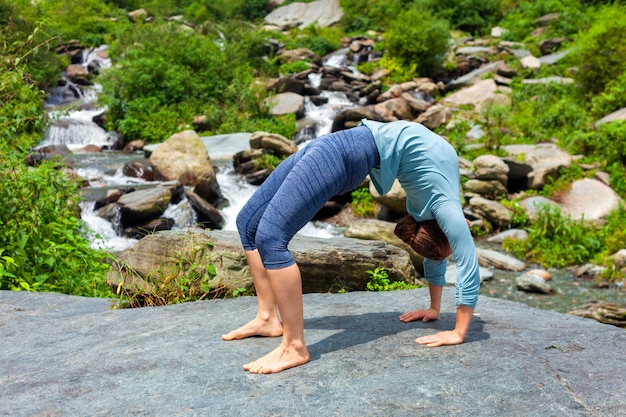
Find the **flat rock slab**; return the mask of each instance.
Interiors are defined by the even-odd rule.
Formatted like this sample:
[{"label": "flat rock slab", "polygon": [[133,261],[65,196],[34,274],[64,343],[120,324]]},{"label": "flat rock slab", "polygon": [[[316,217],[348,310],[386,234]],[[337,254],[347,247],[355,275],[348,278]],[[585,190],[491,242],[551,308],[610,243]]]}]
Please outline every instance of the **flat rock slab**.
[{"label": "flat rock slab", "polygon": [[258,338],[229,342],[222,341],[220,335],[252,318],[256,311],[256,297],[205,301],[153,308],[112,310],[110,301],[55,294],[0,292],[0,416],[13,416],[435,416],[626,416],[626,331],[588,319],[535,309],[517,303],[481,296],[466,344],[432,349],[414,344],[415,337],[454,327],[453,288],[444,289],[444,310],[438,322],[404,324],[396,318],[403,312],[428,304],[428,289],[381,293],[305,294],[305,334],[312,357],[311,363],[272,375],[253,375],[243,371],[241,366],[278,346],[280,338]]}]

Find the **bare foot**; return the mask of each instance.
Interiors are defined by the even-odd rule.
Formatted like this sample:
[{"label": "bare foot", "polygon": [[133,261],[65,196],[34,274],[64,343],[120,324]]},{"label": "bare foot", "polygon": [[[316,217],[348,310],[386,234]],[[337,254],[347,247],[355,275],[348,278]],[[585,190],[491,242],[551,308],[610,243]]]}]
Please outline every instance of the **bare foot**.
[{"label": "bare foot", "polygon": [[291,346],[283,342],[280,346],[268,354],[250,363],[243,365],[243,369],[252,373],[261,374],[277,373],[290,368],[305,364],[310,361],[310,355],[306,346],[302,344]]},{"label": "bare foot", "polygon": [[281,336],[283,333],[282,325],[278,319],[266,320],[257,317],[241,327],[226,334],[222,335],[222,339],[226,341],[241,339],[254,336],[275,337]]}]

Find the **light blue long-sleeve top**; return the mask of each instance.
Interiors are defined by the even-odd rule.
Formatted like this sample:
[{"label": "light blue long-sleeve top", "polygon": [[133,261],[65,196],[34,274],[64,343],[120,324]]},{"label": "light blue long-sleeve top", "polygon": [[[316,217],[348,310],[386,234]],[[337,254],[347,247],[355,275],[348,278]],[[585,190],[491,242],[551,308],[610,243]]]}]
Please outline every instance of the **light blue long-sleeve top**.
[{"label": "light blue long-sleeve top", "polygon": [[[371,130],[380,154],[380,166],[370,170],[370,177],[379,194],[384,195],[391,189],[396,177],[407,194],[406,210],[418,221],[435,219],[445,234],[451,246],[457,269],[456,304],[475,308],[477,302],[480,279],[476,252],[471,233],[466,223],[460,200],[460,177],[457,153],[448,142],[421,124],[405,121],[382,123],[364,119],[361,123]],[[430,284],[441,286],[445,285],[446,259],[440,261],[424,259],[424,275]]]}]

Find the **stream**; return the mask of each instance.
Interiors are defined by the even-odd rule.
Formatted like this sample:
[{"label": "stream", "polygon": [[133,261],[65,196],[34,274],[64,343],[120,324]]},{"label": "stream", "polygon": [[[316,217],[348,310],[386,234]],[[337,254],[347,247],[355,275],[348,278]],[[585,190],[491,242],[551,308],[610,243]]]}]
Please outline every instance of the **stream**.
[{"label": "stream", "polygon": [[[65,84],[49,92],[45,105],[51,120],[50,127],[41,145],[65,145],[75,153],[65,158],[66,162],[80,176],[88,181],[89,186],[82,190],[81,216],[91,232],[92,246],[115,252],[119,252],[134,245],[137,241],[120,235],[119,227],[98,216],[94,210],[96,196],[102,196],[107,190],[128,187],[138,188],[150,186],[158,183],[126,176],[121,172],[125,163],[144,156],[143,151],[128,153],[109,150],[116,141],[116,134],[103,129],[92,121],[106,110],[97,106],[98,85],[88,87],[75,85],[69,80],[65,80]],[[611,302],[626,305],[626,291],[619,288],[600,288],[594,280],[577,278],[568,270],[551,270],[554,293],[550,295],[529,293],[518,290],[515,285],[516,273],[493,269],[493,279],[483,282],[480,294],[523,303],[533,307],[565,313],[575,307],[596,300]],[[220,211],[225,221],[224,230],[236,230],[235,221],[237,214],[257,187],[247,183],[233,169],[232,154],[249,147],[247,143],[234,141],[230,143],[220,143],[218,158],[209,148],[209,154],[217,172],[217,180],[224,196],[230,203]],[[321,94],[329,99],[327,104],[316,106],[307,97],[305,103],[306,117],[315,121],[316,130],[312,136],[317,137],[330,132],[333,119],[336,113],[343,109],[354,105],[343,93],[326,91]],[[163,216],[175,219],[174,229],[180,229],[195,225],[195,214],[185,198],[169,206]],[[329,238],[343,235],[343,230],[322,222],[310,222],[298,233],[305,236]],[[110,60],[100,58],[95,52],[107,48],[104,46],[84,53],[83,64],[86,68],[96,60],[99,68],[106,69],[111,65]],[[324,61],[325,66],[355,70],[346,66],[347,52],[333,54]],[[311,73],[309,77],[310,84],[316,88],[320,83],[320,74]],[[102,152],[80,152],[87,145],[96,145],[103,148]],[[481,239],[477,239],[477,246],[488,246]],[[73,110],[66,111],[68,103]],[[298,146],[307,146],[305,142]]]}]

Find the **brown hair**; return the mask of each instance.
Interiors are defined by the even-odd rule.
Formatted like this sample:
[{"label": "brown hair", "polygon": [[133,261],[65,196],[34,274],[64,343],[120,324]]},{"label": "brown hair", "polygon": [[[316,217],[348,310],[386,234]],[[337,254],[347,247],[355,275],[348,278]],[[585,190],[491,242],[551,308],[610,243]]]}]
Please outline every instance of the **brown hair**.
[{"label": "brown hair", "polygon": [[424,257],[435,260],[441,260],[446,258],[451,255],[452,251],[449,243],[444,233],[439,226],[436,220],[430,220],[418,222],[410,215],[399,221],[393,233],[406,243],[410,245],[413,250]]}]

